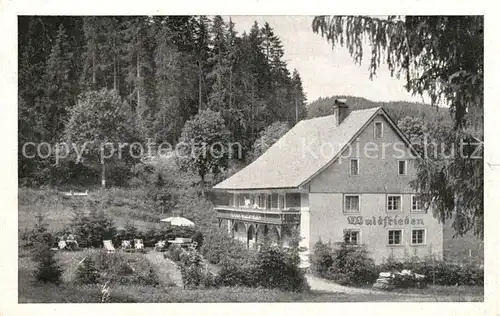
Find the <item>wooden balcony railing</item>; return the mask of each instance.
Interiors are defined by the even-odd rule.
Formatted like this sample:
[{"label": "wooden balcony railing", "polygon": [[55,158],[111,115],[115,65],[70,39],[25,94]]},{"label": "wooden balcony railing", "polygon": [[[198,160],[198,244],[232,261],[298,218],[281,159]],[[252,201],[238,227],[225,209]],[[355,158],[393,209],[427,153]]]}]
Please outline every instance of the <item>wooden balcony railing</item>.
[{"label": "wooden balcony railing", "polygon": [[262,223],[279,225],[288,224],[300,224],[300,211],[296,209],[279,210],[259,209],[240,208],[229,206],[216,206],[217,214],[218,218],[225,219],[241,220],[241,221]]}]

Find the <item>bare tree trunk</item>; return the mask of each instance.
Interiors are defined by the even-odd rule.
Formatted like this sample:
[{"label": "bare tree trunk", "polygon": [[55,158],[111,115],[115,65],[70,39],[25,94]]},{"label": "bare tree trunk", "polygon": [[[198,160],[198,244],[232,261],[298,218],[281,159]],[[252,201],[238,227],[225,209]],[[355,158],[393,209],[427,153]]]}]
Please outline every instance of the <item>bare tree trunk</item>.
[{"label": "bare tree trunk", "polygon": [[254,129],[253,116],[253,106],[255,97],[254,92],[254,83],[252,79],[251,86],[251,91],[252,95],[250,107],[250,116],[251,134],[251,139],[253,140]]},{"label": "bare tree trunk", "polygon": [[232,67],[231,65],[229,76],[229,109],[232,109]]},{"label": "bare tree trunk", "polygon": [[205,175],[200,173],[201,181],[201,191],[203,198],[205,195]]},{"label": "bare tree trunk", "polygon": [[200,63],[199,65],[199,70],[200,68],[199,77],[199,113],[202,109],[202,69]]},{"label": "bare tree trunk", "polygon": [[105,189],[106,185],[106,181],[105,164],[103,160],[101,163],[102,164],[101,173],[101,185],[102,189]]},{"label": "bare tree trunk", "polygon": [[137,82],[137,110],[141,110],[139,109],[141,102],[140,93],[141,87],[141,83],[140,64],[140,54],[138,50],[137,53],[137,60],[136,64],[137,72],[137,78],[136,76]]},{"label": "bare tree trunk", "polygon": [[95,52],[93,53],[92,62],[92,80],[93,88],[97,87],[96,86],[96,59]]},{"label": "bare tree trunk", "polygon": [[119,91],[117,89],[117,74],[116,57],[116,47],[115,40],[113,37],[113,87],[115,91]]},{"label": "bare tree trunk", "polygon": [[117,64],[117,90],[119,93],[120,87],[119,75],[120,69],[120,61],[118,57]]}]

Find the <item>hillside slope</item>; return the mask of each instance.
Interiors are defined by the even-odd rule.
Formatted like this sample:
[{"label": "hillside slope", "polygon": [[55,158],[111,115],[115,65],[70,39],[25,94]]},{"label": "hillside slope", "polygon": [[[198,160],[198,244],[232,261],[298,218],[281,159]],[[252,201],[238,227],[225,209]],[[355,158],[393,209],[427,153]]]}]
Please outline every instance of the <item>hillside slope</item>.
[{"label": "hillside slope", "polygon": [[443,118],[450,118],[449,110],[445,108],[434,107],[426,104],[420,103],[401,101],[379,102],[369,100],[361,97],[339,95],[330,97],[320,98],[310,103],[307,108],[308,112],[308,118],[320,117],[333,114],[333,106],[336,98],[345,99],[349,107],[349,111],[358,110],[376,107],[381,107],[385,109],[394,120],[396,123],[405,116],[420,117],[425,120],[433,118],[437,116]]}]

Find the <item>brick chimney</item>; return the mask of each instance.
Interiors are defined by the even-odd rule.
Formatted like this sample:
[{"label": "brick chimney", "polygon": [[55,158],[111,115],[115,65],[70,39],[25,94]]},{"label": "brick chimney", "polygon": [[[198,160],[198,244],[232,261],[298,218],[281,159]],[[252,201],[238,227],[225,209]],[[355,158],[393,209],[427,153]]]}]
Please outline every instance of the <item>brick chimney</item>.
[{"label": "brick chimney", "polygon": [[346,99],[335,99],[334,109],[335,121],[335,125],[336,127],[340,125],[345,118],[347,117],[348,113],[348,106],[346,103]]}]

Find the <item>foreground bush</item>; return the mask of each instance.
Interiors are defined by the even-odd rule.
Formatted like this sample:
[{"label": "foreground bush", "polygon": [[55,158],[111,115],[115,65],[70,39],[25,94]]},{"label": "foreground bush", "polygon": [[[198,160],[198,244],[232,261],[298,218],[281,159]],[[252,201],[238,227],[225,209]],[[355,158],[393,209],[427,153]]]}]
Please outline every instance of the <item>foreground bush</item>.
[{"label": "foreground bush", "polygon": [[144,256],[138,253],[121,253],[123,252],[108,253],[103,250],[92,252],[92,258],[95,262],[96,268],[99,272],[99,283],[104,283],[107,281],[114,284],[137,285],[143,285],[156,286],[159,284],[159,280],[152,267]]},{"label": "foreground bush", "polygon": [[284,291],[301,292],[309,290],[304,271],[299,268],[300,260],[297,247],[286,248],[269,244],[265,242],[261,244],[255,257],[247,262],[235,261],[225,261],[219,275],[222,284],[226,286],[240,286],[259,287],[273,289],[279,289]]},{"label": "foreground bush", "polygon": [[258,253],[252,264],[252,275],[256,286],[260,286],[266,288],[279,289],[285,291],[299,292],[310,289],[305,278],[305,273],[299,267],[300,259],[297,252],[292,248],[286,248],[264,244],[260,248]]},{"label": "foreground bush", "polygon": [[326,245],[319,241],[314,247],[312,259],[313,267],[313,271],[321,277],[332,280],[343,285],[350,285],[359,286],[367,284],[373,284],[377,278],[378,274],[378,270],[372,258],[370,258],[367,249],[361,246],[355,246],[344,243],[339,243],[334,247],[330,245]]},{"label": "foreground bush", "polygon": [[35,247],[33,259],[37,263],[37,267],[35,272],[35,276],[36,280],[45,283],[52,283],[57,285],[61,283],[62,270],[57,264],[56,260],[55,260],[53,251],[47,245],[42,243],[38,243]]},{"label": "foreground bush", "polygon": [[225,232],[219,229],[213,229],[204,236],[202,251],[203,256],[212,264],[220,264],[224,261],[233,262],[248,262],[252,255],[251,251],[240,241],[234,239]]},{"label": "foreground bush", "polygon": [[96,268],[95,265],[94,261],[90,258],[85,257],[87,258],[84,258],[82,263],[78,266],[76,273],[76,282],[80,284],[97,284],[99,281],[99,273]]},{"label": "foreground bush", "polygon": [[171,245],[167,250],[164,255],[164,257],[169,259],[173,261],[178,263],[181,262],[181,254],[185,251],[178,245]]},{"label": "foreground bush", "polygon": [[333,259],[333,250],[331,244],[324,243],[319,240],[314,246],[311,258],[311,268],[313,272],[317,275],[321,277],[326,277],[329,269],[333,264],[334,260]]},{"label": "foreground bush", "polygon": [[44,220],[43,214],[36,214],[36,220],[35,226],[31,229],[26,229],[20,234],[20,239],[24,241],[24,246],[29,247],[33,247],[34,245],[38,245],[42,244],[46,245],[51,248],[55,242],[55,238],[48,230],[48,224]]},{"label": "foreground bush", "polygon": [[242,265],[240,263],[230,262],[224,262],[222,267],[218,273],[222,285],[231,287],[238,286],[250,286],[248,287],[256,286],[255,278],[253,272],[254,272],[252,266],[248,264]]},{"label": "foreground bush", "polygon": [[182,279],[185,288],[200,288],[198,287],[207,288],[216,287],[222,284],[219,276],[211,272],[203,263],[203,257],[194,247],[187,250],[184,250],[177,246],[172,246],[165,255],[175,261],[178,265],[181,271]]}]

